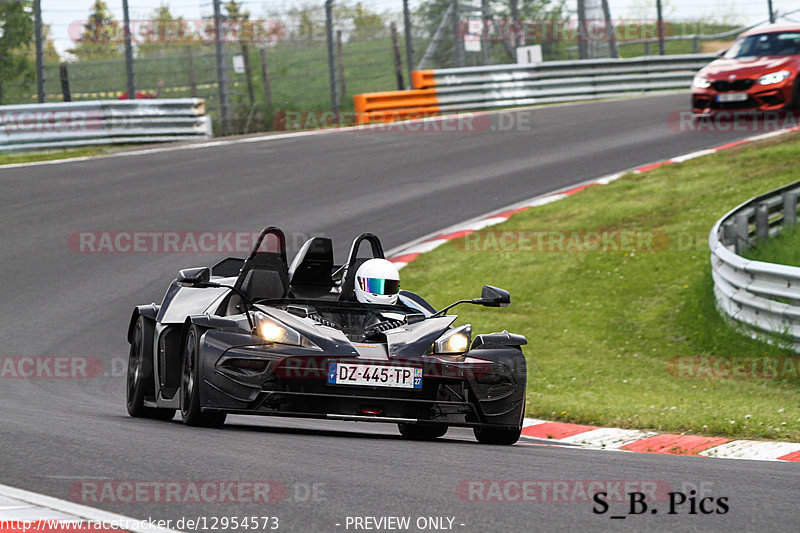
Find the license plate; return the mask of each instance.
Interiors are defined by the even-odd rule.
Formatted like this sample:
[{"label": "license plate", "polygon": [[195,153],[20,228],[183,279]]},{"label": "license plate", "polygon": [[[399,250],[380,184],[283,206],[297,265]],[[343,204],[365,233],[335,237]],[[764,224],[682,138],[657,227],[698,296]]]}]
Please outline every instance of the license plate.
[{"label": "license plate", "polygon": [[329,365],[328,384],[397,388],[422,389],[422,369],[418,368],[364,364],[333,363]]},{"label": "license plate", "polygon": [[749,98],[747,93],[725,93],[723,94],[717,94],[717,102],[738,102],[745,101]]}]

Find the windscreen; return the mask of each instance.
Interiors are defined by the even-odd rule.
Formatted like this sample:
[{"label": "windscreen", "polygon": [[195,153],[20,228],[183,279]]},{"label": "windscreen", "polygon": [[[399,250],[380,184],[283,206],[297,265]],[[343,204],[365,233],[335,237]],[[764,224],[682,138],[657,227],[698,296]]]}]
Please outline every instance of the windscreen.
[{"label": "windscreen", "polygon": [[724,56],[730,58],[769,56],[782,56],[800,54],[800,32],[776,32],[774,33],[768,33],[752,35],[737,40]]},{"label": "windscreen", "polygon": [[[419,319],[423,319],[424,315],[418,311],[402,305],[385,305],[363,304],[355,302],[327,302],[307,300],[293,300],[286,304],[294,308],[303,308],[309,318],[316,319],[321,323],[342,331],[351,339],[360,340],[367,329],[376,325],[390,321],[401,321]],[[280,308],[286,307],[276,302],[273,306]]]}]

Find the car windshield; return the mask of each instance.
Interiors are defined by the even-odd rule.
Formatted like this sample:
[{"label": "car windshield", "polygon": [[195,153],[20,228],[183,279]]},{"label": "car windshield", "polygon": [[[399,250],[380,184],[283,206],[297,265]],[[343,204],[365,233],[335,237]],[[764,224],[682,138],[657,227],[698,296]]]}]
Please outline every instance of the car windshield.
[{"label": "car windshield", "polygon": [[747,36],[737,40],[724,56],[728,58],[753,57],[764,56],[780,56],[800,54],[800,32],[775,32]]}]

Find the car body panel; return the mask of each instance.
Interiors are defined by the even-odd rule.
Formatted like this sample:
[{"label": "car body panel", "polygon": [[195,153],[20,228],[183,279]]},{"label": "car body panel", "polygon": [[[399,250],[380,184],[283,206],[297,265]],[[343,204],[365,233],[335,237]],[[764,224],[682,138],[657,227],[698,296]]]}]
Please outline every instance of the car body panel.
[{"label": "car body panel", "polygon": [[[713,61],[698,72],[692,86],[692,111],[698,115],[714,114],[723,111],[781,111],[796,108],[800,105],[800,97],[797,88],[800,83],[800,44],[790,54],[772,55],[754,55],[731,57],[732,52],[736,52],[736,44],[724,56]],[[748,38],[756,39],[762,36],[783,33],[800,33],[800,25],[777,25],[756,28],[744,33],[737,39],[737,44]],[[761,76],[786,70],[789,74],[783,81],[766,85],[759,84]],[[698,87],[698,79],[705,79],[711,84],[707,87]]]},{"label": "car body panel", "polygon": [[[239,294],[237,285],[245,275],[246,261],[238,277],[210,276],[210,281],[198,286],[181,286],[177,279],[171,283],[160,305],[138,306],[131,317],[131,329],[140,315],[154,323],[152,343],[154,396],[144,398],[147,408],[180,408],[182,360],[189,327],[199,328],[198,357],[199,406],[203,412],[346,419],[379,422],[395,421],[483,428],[520,429],[524,412],[527,365],[521,346],[527,343],[524,337],[506,332],[478,335],[462,354],[433,354],[435,341],[452,330],[458,315],[437,316],[422,298],[410,292],[395,306],[364,304],[340,296],[341,285],[332,287],[331,293],[315,299],[296,298],[291,292],[282,298],[263,299],[232,311],[229,300]],[[392,386],[387,380],[355,385],[328,379],[334,365],[369,365],[374,377],[395,372],[396,379],[408,369],[420,378],[419,388]],[[259,333],[258,324],[266,320],[298,335],[299,345],[267,341]],[[417,302],[413,308],[401,303],[409,298]],[[378,242],[372,252],[383,254]]]}]

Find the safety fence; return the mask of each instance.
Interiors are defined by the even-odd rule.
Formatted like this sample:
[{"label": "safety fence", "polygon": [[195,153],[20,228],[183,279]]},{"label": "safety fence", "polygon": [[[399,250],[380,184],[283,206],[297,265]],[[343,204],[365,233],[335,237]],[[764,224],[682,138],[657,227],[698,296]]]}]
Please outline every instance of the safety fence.
[{"label": "safety fence", "polygon": [[413,90],[358,94],[354,98],[355,110],[359,123],[394,120],[451,112],[608,98],[645,92],[675,89],[688,89],[696,72],[717,56],[703,54],[571,61],[556,61],[533,64],[515,64],[447,69],[413,71],[412,76]]},{"label": "safety fence", "polygon": [[732,210],[716,222],[709,236],[709,242],[714,289],[717,305],[720,310],[755,336],[786,335],[796,349],[800,349],[800,267],[768,263],[744,258],[739,253],[766,240],[783,229],[797,224],[797,198],[800,193],[800,180],[781,188],[751,199]]},{"label": "safety fence", "polygon": [[0,106],[0,152],[113,144],[152,143],[212,138],[211,122],[202,99],[185,98],[178,99],[102,100],[47,104],[33,104]]}]

